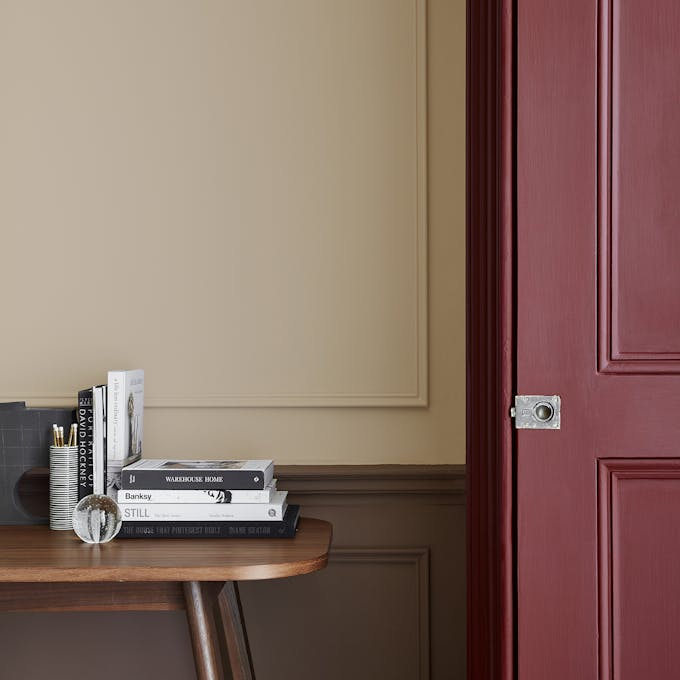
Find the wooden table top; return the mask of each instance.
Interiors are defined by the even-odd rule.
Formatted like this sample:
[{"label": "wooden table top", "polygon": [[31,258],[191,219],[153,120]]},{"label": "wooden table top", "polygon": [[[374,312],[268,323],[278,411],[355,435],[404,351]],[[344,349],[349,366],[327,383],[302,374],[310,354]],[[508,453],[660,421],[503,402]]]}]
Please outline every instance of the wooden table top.
[{"label": "wooden table top", "polygon": [[0,582],[96,582],[119,581],[232,581],[277,578],[303,574],[319,570],[327,564],[332,528],[328,522],[301,517],[295,538],[201,539],[186,538],[176,539],[116,539],[103,545],[83,544],[72,531],[52,531],[46,526],[0,526]]}]

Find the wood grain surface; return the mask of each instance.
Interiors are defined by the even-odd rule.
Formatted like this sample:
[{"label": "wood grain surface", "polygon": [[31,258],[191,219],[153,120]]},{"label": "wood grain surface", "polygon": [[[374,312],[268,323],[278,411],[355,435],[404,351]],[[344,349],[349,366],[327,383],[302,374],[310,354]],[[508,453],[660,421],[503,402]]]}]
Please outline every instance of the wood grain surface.
[{"label": "wood grain surface", "polygon": [[225,641],[230,661],[232,680],[254,680],[254,672],[250,649],[244,623],[243,613],[237,584],[233,582],[226,582],[218,596],[219,607],[221,614]]},{"label": "wood grain surface", "polygon": [[6,583],[0,583],[0,612],[52,612],[79,611],[83,612],[106,611],[169,611],[186,609],[182,584],[177,582],[154,582],[62,583],[48,583],[38,586],[34,583]]},{"label": "wood grain surface", "polygon": [[183,583],[188,620],[197,676],[197,680],[222,680],[224,676],[218,641],[219,640],[216,623],[211,605],[210,584],[195,582]]},{"label": "wood grain surface", "polygon": [[54,532],[43,526],[0,526],[0,582],[212,581],[269,579],[310,573],[324,567],[327,563],[332,531],[331,524],[321,520],[301,518],[296,537],[292,539],[121,539],[102,545],[83,544],[72,532]]}]

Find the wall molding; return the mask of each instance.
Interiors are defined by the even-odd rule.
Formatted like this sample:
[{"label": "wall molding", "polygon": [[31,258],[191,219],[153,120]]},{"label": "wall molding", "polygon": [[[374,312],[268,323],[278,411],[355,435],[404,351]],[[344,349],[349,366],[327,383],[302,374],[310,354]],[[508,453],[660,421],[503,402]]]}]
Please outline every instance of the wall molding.
[{"label": "wall molding", "polygon": [[[400,531],[396,527],[383,536],[376,535],[374,540],[388,541],[387,546],[372,542],[366,546],[357,546],[356,540],[368,540],[365,531],[372,519],[386,514],[393,517],[399,527],[412,512],[423,521],[428,508],[437,512],[462,512],[466,502],[466,478],[465,465],[291,465],[277,466],[276,474],[280,487],[289,491],[291,501],[300,503],[312,515],[316,514],[332,521],[335,527],[333,544],[329,557],[329,565],[342,564],[358,565],[405,564],[413,566],[418,606],[418,620],[411,625],[417,625],[417,651],[419,679],[427,680],[431,677],[431,622],[432,610],[439,606],[431,601],[437,595],[431,592],[431,571],[430,546],[404,542],[413,540],[417,534],[419,542],[428,534],[413,528]],[[361,529],[348,530],[334,519],[343,515],[353,518],[360,508],[366,508],[366,518]],[[436,569],[441,569],[440,563],[436,561]],[[436,614],[432,621],[439,620]]]},{"label": "wall molding", "polygon": [[[466,482],[465,465],[283,465],[277,467],[276,474],[281,486],[293,494],[305,497],[306,504],[309,496],[320,496],[319,503],[332,501],[337,502],[339,496],[364,497],[368,500],[378,498],[378,502],[384,503],[387,496],[423,496],[438,497],[450,503],[457,504],[465,504]],[[329,497],[325,502],[322,497]],[[358,502],[356,498],[351,502]]]},{"label": "wall molding", "polygon": [[[146,394],[145,407],[151,409],[196,408],[305,408],[309,407],[320,408],[355,407],[423,408],[428,406],[429,393],[428,322],[428,207],[427,60],[427,0],[414,0],[412,9],[415,52],[412,59],[415,65],[414,96],[415,123],[413,134],[416,161],[415,184],[415,220],[412,239],[415,268],[415,295],[414,326],[407,331],[415,335],[415,355],[409,360],[406,381],[409,388],[395,392],[353,392],[230,393],[209,393],[202,390],[195,394],[185,393],[161,394],[151,392]],[[39,407],[49,406],[68,407],[75,406],[75,391],[69,394],[62,391],[23,393],[20,397],[15,394],[0,394],[0,401],[27,401],[30,406]],[[403,77],[411,77],[410,69]]]},{"label": "wall molding", "polygon": [[[466,496],[466,465],[278,465],[276,473],[280,488],[288,489],[291,502],[302,504],[303,513],[331,521],[335,529],[329,560],[329,568],[339,564],[356,566],[401,564],[413,566],[417,603],[418,621],[408,620],[408,625],[417,630],[417,646],[406,655],[417,654],[418,677],[422,680],[438,677],[462,677],[459,671],[452,676],[453,668],[464,666],[464,564],[463,539]],[[458,648],[456,661],[442,674],[442,651],[432,647],[432,640],[440,639],[445,626],[449,636],[453,635],[450,649]],[[455,609],[450,597],[456,590],[459,594],[459,608]],[[347,579],[365,579],[362,573],[353,573]]]},{"label": "wall molding", "polygon": [[392,563],[412,565],[415,571],[415,585],[417,596],[418,619],[416,623],[418,632],[417,639],[417,654],[419,661],[419,680],[430,680],[430,674],[430,593],[429,565],[430,551],[428,547],[378,548],[342,547],[331,549],[329,556],[329,563],[350,564],[387,564]]},{"label": "wall molding", "polygon": [[[419,350],[418,389],[412,393],[394,394],[266,394],[254,395],[220,394],[199,396],[195,395],[173,395],[145,397],[145,409],[201,408],[289,408],[398,407],[424,408],[428,406],[427,349]],[[73,394],[61,393],[51,393],[12,395],[0,395],[0,402],[26,401],[29,407],[75,407],[77,389]],[[427,338],[419,345],[427,347]]]}]

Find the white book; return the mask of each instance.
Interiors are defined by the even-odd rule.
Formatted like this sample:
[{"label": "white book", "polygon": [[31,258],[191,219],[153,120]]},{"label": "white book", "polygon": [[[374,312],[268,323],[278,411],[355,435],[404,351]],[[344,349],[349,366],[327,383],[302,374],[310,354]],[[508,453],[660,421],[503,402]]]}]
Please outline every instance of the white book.
[{"label": "white book", "polygon": [[119,497],[121,482],[122,461],[107,459],[106,472],[106,495],[117,501]]},{"label": "white book", "polygon": [[93,425],[93,494],[104,494],[106,491],[105,487],[106,471],[106,431],[105,427],[106,421],[106,386],[93,386],[93,416],[94,420]]},{"label": "white book", "polygon": [[144,386],[144,369],[108,371],[108,459],[122,461],[124,464],[142,456]]},{"label": "white book", "polygon": [[223,503],[177,504],[127,503],[119,502],[123,521],[150,522],[179,521],[275,521],[282,520],[287,506],[287,491],[278,491],[274,493],[272,503]]},{"label": "white book", "polygon": [[118,490],[118,502],[131,503],[173,503],[177,504],[190,503],[198,504],[203,503],[213,504],[218,503],[268,503],[272,501],[273,494],[276,490],[276,481],[275,478],[269,486],[261,490],[254,490],[190,489],[179,490],[163,489]]}]

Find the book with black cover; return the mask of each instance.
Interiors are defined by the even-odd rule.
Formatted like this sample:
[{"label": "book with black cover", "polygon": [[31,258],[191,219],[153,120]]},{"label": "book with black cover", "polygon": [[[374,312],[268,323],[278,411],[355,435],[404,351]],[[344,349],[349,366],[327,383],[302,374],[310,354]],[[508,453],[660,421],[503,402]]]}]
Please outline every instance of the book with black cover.
[{"label": "book with black cover", "polygon": [[78,391],[77,425],[78,463],[78,496],[79,500],[93,493],[94,488],[93,483],[93,411],[92,396],[93,392],[92,387]]},{"label": "book with black cover", "polygon": [[204,522],[197,521],[191,522],[147,522],[123,521],[118,537],[127,538],[294,538],[301,510],[299,505],[289,505],[283,519],[278,521],[226,521]]},{"label": "book with black cover", "polygon": [[274,469],[273,460],[178,460],[142,459],[123,468],[121,479],[121,488],[126,490],[135,489],[227,489],[264,489],[273,479]]}]

